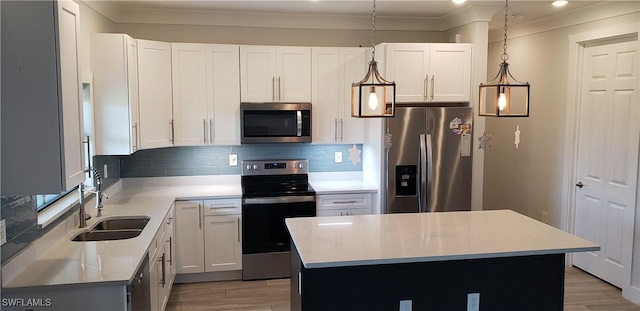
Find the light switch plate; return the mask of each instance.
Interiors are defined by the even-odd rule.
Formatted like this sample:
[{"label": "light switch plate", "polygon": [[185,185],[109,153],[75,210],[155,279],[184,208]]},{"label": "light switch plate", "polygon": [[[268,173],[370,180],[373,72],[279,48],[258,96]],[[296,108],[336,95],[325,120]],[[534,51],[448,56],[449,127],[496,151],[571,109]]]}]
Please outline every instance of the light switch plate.
[{"label": "light switch plate", "polygon": [[2,219],[0,222],[0,245],[4,244],[7,242],[6,237],[6,232],[5,219]]},{"label": "light switch plate", "polygon": [[401,300],[400,302],[399,311],[412,311],[412,300]]},{"label": "light switch plate", "polygon": [[238,159],[237,154],[230,154],[229,157],[229,165],[232,166],[237,166],[238,164]]},{"label": "light switch plate", "polygon": [[335,152],[334,155],[334,163],[339,164],[337,163],[342,163],[342,152]]},{"label": "light switch plate", "polygon": [[467,305],[467,311],[479,311],[479,305],[480,297],[480,293],[470,293],[468,294]]}]

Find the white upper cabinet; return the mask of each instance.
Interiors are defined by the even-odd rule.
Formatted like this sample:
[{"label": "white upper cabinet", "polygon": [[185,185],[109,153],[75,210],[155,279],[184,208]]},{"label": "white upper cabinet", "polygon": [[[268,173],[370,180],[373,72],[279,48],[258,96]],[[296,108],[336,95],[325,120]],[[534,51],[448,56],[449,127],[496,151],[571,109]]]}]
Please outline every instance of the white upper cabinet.
[{"label": "white upper cabinet", "polygon": [[209,44],[206,46],[207,92],[207,101],[209,124],[208,133],[208,143],[216,145],[240,145],[240,99],[239,46],[235,45],[215,45]]},{"label": "white upper cabinet", "polygon": [[[2,196],[58,193],[72,188],[85,180],[84,172],[82,105],[78,58],[79,6],[71,1],[1,1],[2,55],[2,110],[1,114],[2,138]],[[39,27],[33,27],[33,20],[39,21]]]},{"label": "white upper cabinet", "polygon": [[158,148],[172,146],[174,135],[172,105],[171,53],[171,43],[143,40],[138,40],[138,64],[139,98],[139,121],[140,149]]},{"label": "white upper cabinet", "polygon": [[60,78],[63,120],[63,133],[65,185],[65,189],[69,189],[85,181],[85,170],[83,142],[84,138],[83,107],[80,72],[78,61],[79,57],[78,52],[79,39],[80,10],[78,4],[72,1],[57,1],[57,6],[59,29],[60,67]]},{"label": "white upper cabinet", "polygon": [[313,143],[362,143],[364,139],[364,120],[357,118],[352,118],[350,108],[351,84],[360,80],[364,77],[367,67],[366,48],[312,48],[312,75],[313,139]]},{"label": "white upper cabinet", "polygon": [[208,124],[206,90],[207,85],[206,80],[205,51],[205,44],[171,43],[173,100],[174,130],[175,137],[174,144],[183,146],[187,145],[204,145],[207,141],[207,128]]},{"label": "white upper cabinet", "polygon": [[383,67],[385,79],[396,82],[396,102],[469,102],[471,97],[471,44],[432,44],[410,43],[391,43],[378,45],[385,55]]},{"label": "white upper cabinet", "polygon": [[241,102],[311,102],[311,48],[303,47],[281,47],[259,46],[240,46]]},{"label": "white upper cabinet", "polygon": [[239,109],[240,99],[239,64],[239,46],[234,45],[194,44],[172,43],[172,50],[173,102],[175,145],[239,145]]},{"label": "white upper cabinet", "polygon": [[138,86],[137,41],[129,36],[122,34],[92,34],[90,39],[91,53],[91,71],[93,75],[93,83],[95,146],[95,154],[100,155],[128,155],[134,153],[138,148],[139,125],[138,112]]}]

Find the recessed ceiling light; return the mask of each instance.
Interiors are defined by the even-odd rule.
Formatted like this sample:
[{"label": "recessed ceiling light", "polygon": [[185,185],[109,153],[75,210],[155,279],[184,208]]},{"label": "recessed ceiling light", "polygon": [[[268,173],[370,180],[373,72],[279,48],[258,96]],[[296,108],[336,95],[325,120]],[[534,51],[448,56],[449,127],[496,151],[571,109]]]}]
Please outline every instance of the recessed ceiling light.
[{"label": "recessed ceiling light", "polygon": [[457,4],[461,4],[467,1],[465,0],[452,0],[453,3]]},{"label": "recessed ceiling light", "polygon": [[564,6],[569,3],[568,2],[567,0],[557,0],[553,2],[552,5],[556,7],[560,7]]}]

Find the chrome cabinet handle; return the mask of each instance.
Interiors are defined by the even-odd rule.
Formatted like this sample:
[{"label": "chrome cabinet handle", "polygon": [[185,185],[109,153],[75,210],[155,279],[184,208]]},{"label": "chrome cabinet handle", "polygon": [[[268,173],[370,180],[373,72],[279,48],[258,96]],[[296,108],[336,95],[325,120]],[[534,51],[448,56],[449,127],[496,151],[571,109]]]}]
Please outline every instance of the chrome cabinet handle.
[{"label": "chrome cabinet handle", "polygon": [[202,204],[198,204],[198,213],[199,227],[201,230],[202,226],[202,215],[201,217],[202,211]]},{"label": "chrome cabinet handle", "polygon": [[240,217],[237,217],[237,231],[238,235],[237,233],[238,238],[237,239],[239,243],[240,241]]},{"label": "chrome cabinet handle", "polygon": [[132,126],[133,131],[134,129],[133,138],[134,142],[132,145],[132,151],[137,151],[138,147],[137,148],[138,136],[138,127],[137,122],[133,122],[135,123]]},{"label": "chrome cabinet handle", "polygon": [[160,281],[158,283],[164,287],[165,285],[165,273],[166,275],[165,266],[165,255],[164,252],[160,258],[158,258],[158,262],[160,262],[162,266],[161,269],[162,273],[162,277]]},{"label": "chrome cabinet handle", "polygon": [[174,123],[172,118],[169,123],[170,125],[170,135],[171,133],[170,140],[173,144],[174,142]]},{"label": "chrome cabinet handle", "polygon": [[433,75],[431,79],[431,101],[435,100],[434,99],[434,92],[435,88],[434,83],[435,75]]},{"label": "chrome cabinet handle", "polygon": [[342,117],[340,120],[340,128],[341,130],[340,141],[344,141],[344,123]]},{"label": "chrome cabinet handle", "polygon": [[424,81],[424,101],[427,101],[428,99],[428,75],[426,75]]},{"label": "chrome cabinet handle", "polygon": [[169,258],[167,262],[171,265],[172,265],[172,237],[169,237],[169,240],[167,241],[169,244]]},{"label": "chrome cabinet handle", "polygon": [[213,119],[209,119],[209,143],[212,144],[213,144],[213,126]]},{"label": "chrome cabinet handle", "polygon": [[338,142],[336,141],[338,141],[337,135],[338,137],[338,130],[337,128],[338,124],[337,126],[338,122],[337,119],[334,119],[334,141]]},{"label": "chrome cabinet handle", "polygon": [[281,77],[278,77],[278,100],[282,101],[282,94],[281,96],[282,91],[281,84]]},{"label": "chrome cabinet handle", "polygon": [[84,171],[88,173],[88,177],[91,178],[92,176],[91,154],[90,140],[90,136],[86,136],[86,140],[82,143],[87,145],[87,162],[88,160],[87,166]]},{"label": "chrome cabinet handle", "polygon": [[336,204],[353,204],[358,202],[355,200],[349,200],[347,201],[334,201],[331,203]]},{"label": "chrome cabinet handle", "polygon": [[206,134],[207,134],[206,127],[206,121],[207,120],[203,119],[203,143],[205,144],[207,143],[207,139]]},{"label": "chrome cabinet handle", "polygon": [[275,101],[276,96],[276,92],[275,87],[276,89],[275,82],[275,76],[273,76],[272,79],[272,101],[275,102],[276,100]]}]

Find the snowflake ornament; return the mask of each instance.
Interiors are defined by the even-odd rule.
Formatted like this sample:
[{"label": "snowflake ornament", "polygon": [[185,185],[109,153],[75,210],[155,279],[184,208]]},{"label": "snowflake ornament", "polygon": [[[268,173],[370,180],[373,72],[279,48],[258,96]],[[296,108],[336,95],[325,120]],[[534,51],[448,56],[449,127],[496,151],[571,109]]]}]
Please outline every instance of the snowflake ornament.
[{"label": "snowflake ornament", "polygon": [[357,163],[361,162],[360,156],[361,154],[361,150],[359,150],[355,144],[350,148],[348,149],[349,153],[349,159],[353,164],[354,166],[358,164]]},{"label": "snowflake ornament", "polygon": [[479,144],[478,148],[486,151],[487,150],[492,147],[491,141],[492,139],[492,135],[488,135],[485,131],[481,137],[478,137],[479,143]]}]

